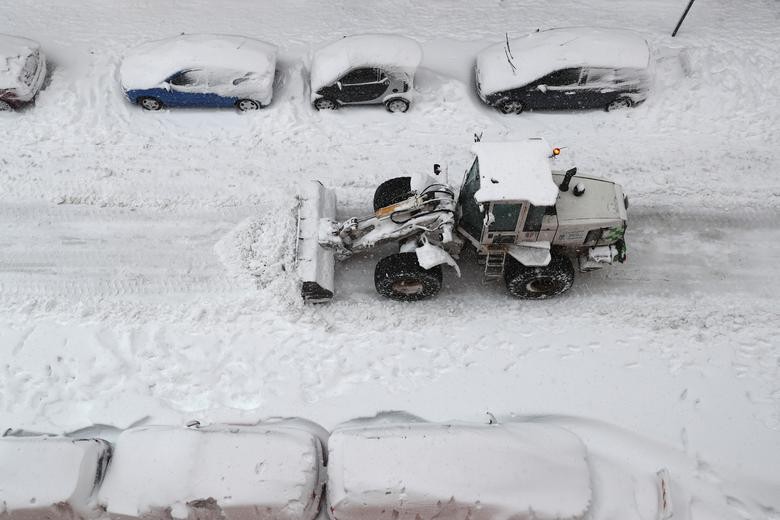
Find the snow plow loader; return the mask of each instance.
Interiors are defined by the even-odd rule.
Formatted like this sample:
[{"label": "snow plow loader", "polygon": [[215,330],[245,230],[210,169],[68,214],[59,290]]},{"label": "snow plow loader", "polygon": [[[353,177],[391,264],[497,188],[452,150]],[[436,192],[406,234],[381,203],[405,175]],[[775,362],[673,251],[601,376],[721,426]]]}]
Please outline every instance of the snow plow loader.
[{"label": "snow plow loader", "polygon": [[483,267],[484,281],[504,279],[509,294],[522,299],[541,299],[565,293],[572,285],[576,266],[582,273],[626,260],[625,234],[628,202],[619,184],[594,177],[576,176],[577,168],[564,168],[560,149],[550,147],[542,138],[516,142],[476,142],[473,149],[474,156],[458,192],[445,180],[439,180],[440,168],[434,165],[434,175],[412,187],[412,177],[393,178],[381,184],[374,193],[374,214],[340,221],[336,219],[336,193],[313,180],[299,198],[297,239],[295,256],[304,300],[313,303],[330,301],[334,294],[335,263],[361,251],[390,242],[398,243],[398,252],[382,258],[375,267],[375,288],[382,295],[399,301],[416,301],[436,295],[442,286],[442,264],[450,265],[461,276],[456,260],[464,247],[474,248]]}]

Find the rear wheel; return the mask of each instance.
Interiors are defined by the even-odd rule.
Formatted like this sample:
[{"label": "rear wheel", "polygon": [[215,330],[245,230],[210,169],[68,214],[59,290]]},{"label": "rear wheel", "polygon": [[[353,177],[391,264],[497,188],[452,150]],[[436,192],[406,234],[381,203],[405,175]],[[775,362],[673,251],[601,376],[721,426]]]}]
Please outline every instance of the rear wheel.
[{"label": "rear wheel", "polygon": [[249,99],[242,99],[236,102],[236,107],[241,111],[245,111],[258,110],[263,107],[257,102],[253,100]]},{"label": "rear wheel", "polygon": [[506,100],[495,106],[501,113],[505,114],[509,114],[513,113],[520,114],[524,109],[524,105],[521,101]]},{"label": "rear wheel", "polygon": [[607,105],[606,108],[607,111],[619,110],[629,108],[633,106],[633,102],[630,98],[626,97],[621,97],[614,100]]},{"label": "rear wheel", "polygon": [[319,98],[314,101],[314,107],[318,110],[335,110],[339,107],[338,103],[331,99],[325,98]]},{"label": "rear wheel", "polygon": [[442,271],[440,265],[427,270],[421,267],[418,262],[416,253],[412,252],[394,254],[383,258],[377,263],[375,270],[375,286],[378,293],[386,297],[399,301],[416,301],[432,297],[438,293],[442,285]]},{"label": "rear wheel", "polygon": [[400,177],[387,180],[378,186],[374,194],[373,205],[375,211],[379,209],[402,201],[409,197],[411,193],[411,177]]},{"label": "rear wheel", "polygon": [[4,101],[0,100],[0,112],[5,111],[12,111],[13,109],[13,107],[8,103]]},{"label": "rear wheel", "polygon": [[163,105],[161,101],[155,98],[151,97],[143,97],[138,100],[138,103],[143,109],[151,111],[157,111],[163,108]]},{"label": "rear wheel", "polygon": [[543,299],[562,294],[572,287],[574,276],[574,270],[570,261],[567,257],[556,254],[552,254],[551,262],[546,266],[527,267],[521,264],[512,257],[507,256],[505,268],[505,280],[508,292],[513,296],[524,299]]},{"label": "rear wheel", "polygon": [[387,101],[385,105],[387,110],[393,113],[398,112],[402,113],[408,111],[410,105],[408,101],[404,99],[398,98]]}]

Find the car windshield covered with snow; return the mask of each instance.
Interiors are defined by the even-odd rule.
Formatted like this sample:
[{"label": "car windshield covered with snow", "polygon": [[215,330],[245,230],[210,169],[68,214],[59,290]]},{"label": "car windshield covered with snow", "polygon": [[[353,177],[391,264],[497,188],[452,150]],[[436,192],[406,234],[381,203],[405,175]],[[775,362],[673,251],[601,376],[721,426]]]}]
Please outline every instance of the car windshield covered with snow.
[{"label": "car windshield covered with snow", "polygon": [[46,61],[38,43],[29,39],[5,35],[0,35],[0,111],[18,108],[32,101],[42,85],[46,74]]},{"label": "car windshield covered with snow", "polygon": [[267,106],[271,101],[276,62],[276,47],[261,41],[240,36],[208,35],[184,35],[143,44],[127,54],[120,67],[121,84],[129,100],[148,110],[158,110],[164,107],[192,106],[197,107],[236,107],[241,110],[252,110]]},{"label": "car windshield covered with snow", "polygon": [[554,29],[533,33],[523,38],[506,41],[483,50],[476,58],[476,82],[478,93],[483,101],[505,113],[519,113],[526,109],[559,109],[604,108],[610,110],[632,106],[646,99],[652,78],[651,53],[647,41],[636,33],[626,30],[578,27]]},{"label": "car windshield covered with snow", "polygon": [[390,112],[406,112],[411,102],[411,92],[413,85],[414,73],[422,58],[421,48],[416,41],[401,36],[372,34],[347,37],[318,49],[312,57],[310,80],[313,106],[318,109],[335,109],[343,105],[360,104],[384,104]]}]

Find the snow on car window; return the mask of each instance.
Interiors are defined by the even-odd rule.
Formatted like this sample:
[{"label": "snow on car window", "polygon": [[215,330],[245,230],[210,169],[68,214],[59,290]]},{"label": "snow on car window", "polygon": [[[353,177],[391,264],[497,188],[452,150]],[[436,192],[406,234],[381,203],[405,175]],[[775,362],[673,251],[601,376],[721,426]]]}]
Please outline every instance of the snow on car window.
[{"label": "snow on car window", "polygon": [[208,75],[203,70],[197,69],[192,69],[194,70],[181,71],[170,78],[170,84],[177,86],[194,87],[207,85],[208,81],[207,82]]},{"label": "snow on car window", "polygon": [[575,85],[578,83],[580,75],[580,69],[570,68],[572,69],[563,69],[550,74],[543,79],[541,83],[551,86],[562,86]]}]

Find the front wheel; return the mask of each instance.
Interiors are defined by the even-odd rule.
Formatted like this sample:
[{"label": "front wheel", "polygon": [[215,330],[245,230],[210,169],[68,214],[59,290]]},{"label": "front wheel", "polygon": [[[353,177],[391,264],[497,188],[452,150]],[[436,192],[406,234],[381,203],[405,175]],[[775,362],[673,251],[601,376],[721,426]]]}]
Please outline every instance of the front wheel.
[{"label": "front wheel", "polygon": [[377,264],[375,270],[375,286],[378,293],[393,300],[402,301],[416,301],[432,297],[438,293],[442,285],[442,271],[440,265],[427,270],[420,266],[415,251],[395,254],[382,258]]},{"label": "front wheel", "polygon": [[524,105],[521,101],[506,100],[495,106],[501,113],[506,114],[513,114],[511,113],[520,114],[524,109]]},{"label": "front wheel", "polygon": [[629,108],[633,106],[633,102],[630,98],[626,97],[621,97],[616,99],[609,103],[606,107],[606,111],[611,111],[624,109]]},{"label": "front wheel", "polygon": [[387,206],[403,201],[412,195],[411,191],[411,177],[400,177],[386,180],[376,188],[373,200],[374,212]]},{"label": "front wheel", "polygon": [[258,110],[263,107],[257,102],[253,100],[249,99],[242,99],[236,102],[236,106],[239,111],[247,111]]},{"label": "front wheel", "polygon": [[398,98],[387,101],[385,104],[387,110],[392,113],[401,112],[399,113],[407,112],[410,105],[408,101],[404,99]]},{"label": "front wheel", "polygon": [[161,101],[155,98],[151,97],[143,97],[138,100],[138,103],[143,109],[151,111],[158,111],[164,107]]},{"label": "front wheel", "polygon": [[12,111],[13,107],[8,103],[4,101],[0,100],[0,112],[7,111]]},{"label": "front wheel", "polygon": [[556,254],[552,254],[551,262],[546,266],[539,266],[531,267],[522,265],[512,257],[507,256],[505,268],[505,280],[508,292],[515,297],[523,299],[543,299],[562,294],[571,288],[574,278],[574,270],[570,261],[567,257]]},{"label": "front wheel", "polygon": [[335,110],[339,107],[338,103],[331,99],[325,98],[319,98],[314,101],[314,107],[318,110]]}]

